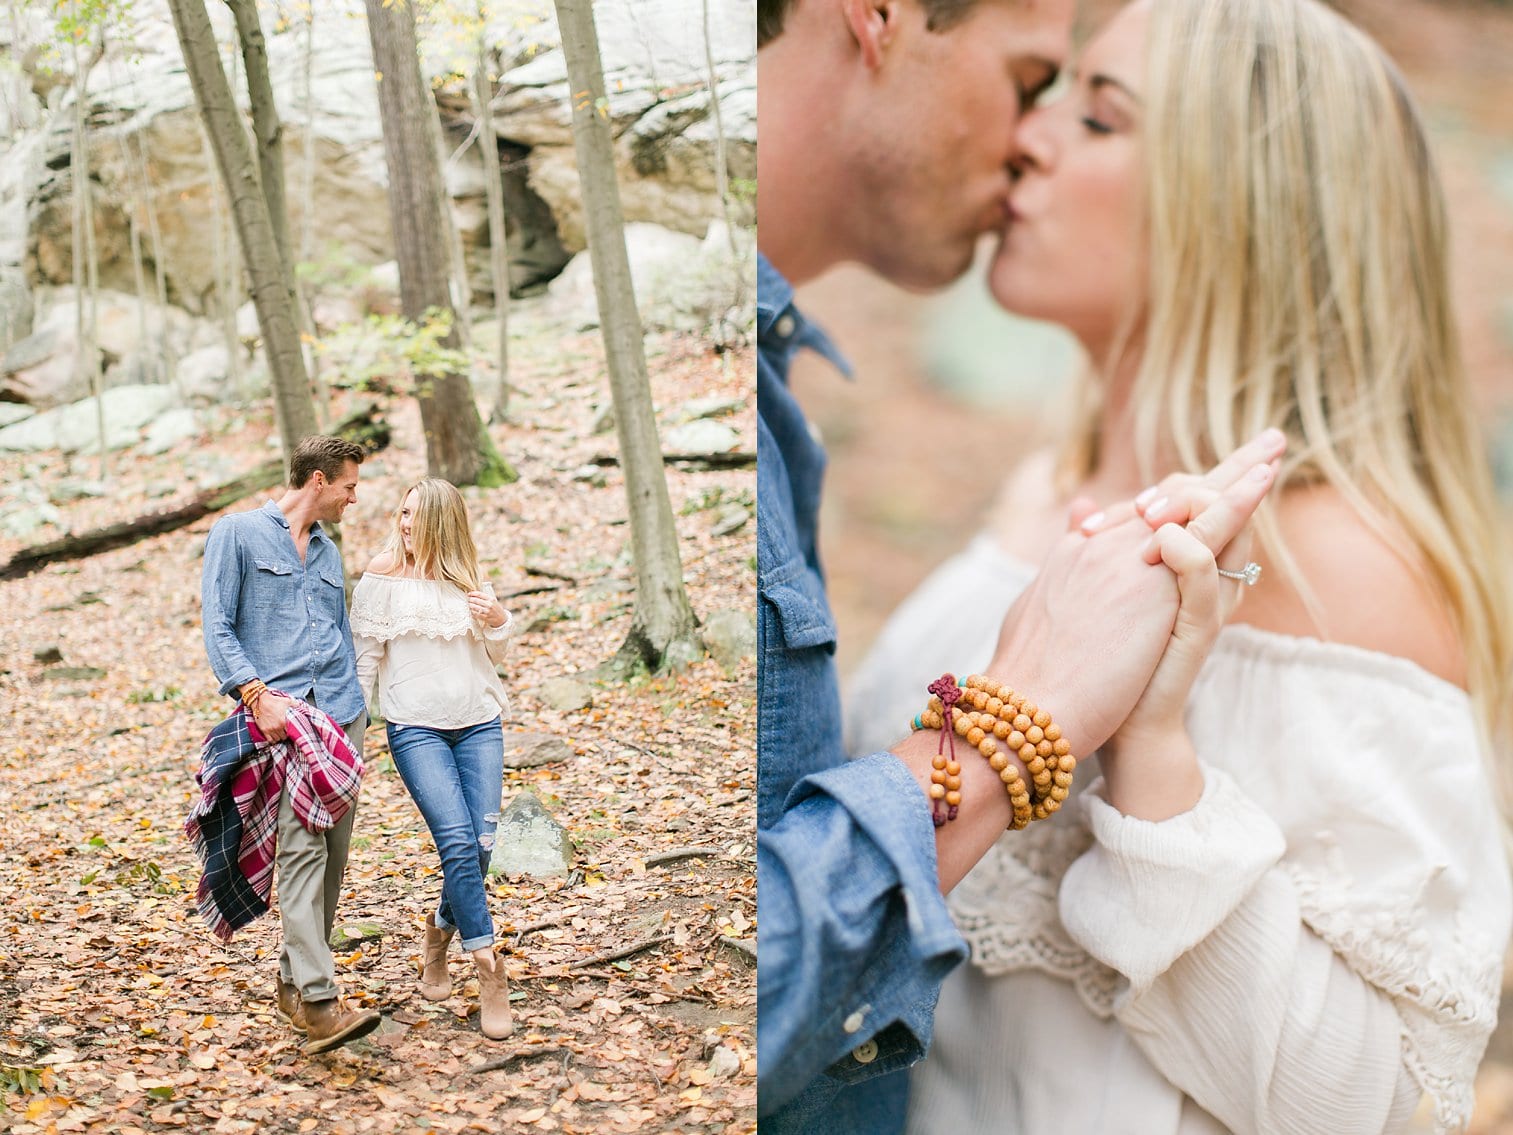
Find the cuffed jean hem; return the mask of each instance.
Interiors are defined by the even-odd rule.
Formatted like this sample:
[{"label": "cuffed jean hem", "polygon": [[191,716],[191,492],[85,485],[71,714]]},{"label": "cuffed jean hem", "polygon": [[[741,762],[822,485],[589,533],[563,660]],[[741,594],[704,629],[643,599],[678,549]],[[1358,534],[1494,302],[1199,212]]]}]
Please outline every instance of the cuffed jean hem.
[{"label": "cuffed jean hem", "polygon": [[[491,947],[496,940],[494,935],[491,933],[487,935],[461,939],[461,949],[465,952]],[[449,923],[439,912],[433,914],[434,925],[441,930],[456,932],[457,928]]]}]

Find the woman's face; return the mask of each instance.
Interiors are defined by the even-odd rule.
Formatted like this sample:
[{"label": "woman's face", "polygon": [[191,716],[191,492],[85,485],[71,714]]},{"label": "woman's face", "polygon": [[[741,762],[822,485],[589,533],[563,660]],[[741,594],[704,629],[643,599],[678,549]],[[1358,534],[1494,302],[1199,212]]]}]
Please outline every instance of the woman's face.
[{"label": "woman's face", "polygon": [[1144,50],[1149,15],[1148,0],[1125,7],[1088,45],[1063,96],[1024,116],[1017,131],[1021,176],[1011,196],[1011,220],[989,272],[989,288],[1000,304],[1014,313],[1062,324],[1074,333],[1097,361],[1108,350],[1128,312],[1144,297],[1146,264],[1140,130],[1145,73]]},{"label": "woman's face", "polygon": [[412,489],[407,495],[402,504],[399,523],[405,555],[412,558],[414,554],[412,528],[419,505],[419,495],[417,489]]}]

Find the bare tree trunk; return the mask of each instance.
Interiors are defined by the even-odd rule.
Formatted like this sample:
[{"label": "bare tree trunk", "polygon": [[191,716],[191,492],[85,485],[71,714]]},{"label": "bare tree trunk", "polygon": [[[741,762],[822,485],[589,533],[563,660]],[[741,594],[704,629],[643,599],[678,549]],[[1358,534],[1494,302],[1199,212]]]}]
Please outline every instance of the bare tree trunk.
[{"label": "bare tree trunk", "polygon": [[642,339],[643,333],[631,282],[600,56],[591,0],[554,0],[568,71],[573,110],[573,130],[600,321],[605,345],[630,514],[637,587],[631,630],[618,655],[623,663],[641,663],[655,670],[679,668],[703,653],[685,590],[675,524],[666,486]]},{"label": "bare tree trunk", "polygon": [[[446,227],[443,216],[440,160],[430,123],[434,112],[420,72],[413,11],[408,4],[388,4],[383,0],[365,0],[376,71],[388,174],[391,223],[400,272],[402,310],[407,318],[421,321],[432,308],[454,315],[452,328],[443,345],[457,346],[456,320],[449,293]],[[515,480],[517,475],[496,451],[480,416],[466,375],[447,373],[421,382],[417,391],[426,443],[429,472],[457,484],[495,485]]]},{"label": "bare tree trunk", "polygon": [[[305,128],[303,138],[300,194],[301,210],[301,227],[298,254],[293,267],[293,285],[296,297],[296,307],[313,342],[316,331],[313,307],[308,290],[301,282],[297,265],[310,261],[313,228],[314,148],[314,110],[312,97],[314,5],[307,5],[305,12],[305,40],[302,76],[302,93],[305,112]],[[319,351],[312,350],[306,358],[315,387],[318,415],[323,423],[329,419],[329,387],[324,377]]]},{"label": "bare tree trunk", "polygon": [[[80,377],[86,380],[94,398],[99,452],[99,479],[108,480],[108,450],[103,403],[103,386],[97,342],[97,314],[98,272],[95,250],[92,201],[85,120],[88,108],[87,82],[89,73],[103,53],[103,32],[98,49],[88,64],[81,61],[76,38],[70,41],[71,59],[74,72],[74,104],[71,168],[73,199],[71,242],[72,277],[75,299],[76,358]],[[86,294],[89,313],[86,317]]]},{"label": "bare tree trunk", "polygon": [[715,128],[715,164],[716,186],[734,268],[738,275],[742,275],[729,205],[729,185],[726,143],[719,98],[717,72],[713,53],[709,22],[709,0],[702,0],[702,24],[711,112]]},{"label": "bare tree trunk", "polygon": [[[241,274],[241,260],[238,253],[235,223],[226,193],[217,172],[213,144],[202,123],[202,144],[207,170],[207,177],[215,188],[218,315],[227,356],[228,380],[239,397],[249,402],[254,398],[250,377],[244,374],[242,362],[242,347],[236,316],[240,306],[238,297]],[[229,52],[229,86],[234,92],[238,81],[239,56],[232,47]]]},{"label": "bare tree trunk", "polygon": [[491,276],[494,288],[494,306],[498,335],[497,360],[497,384],[490,419],[495,422],[506,421],[508,412],[508,317],[510,297],[510,280],[507,235],[497,137],[492,122],[493,84],[488,71],[483,16],[480,10],[480,29],[473,87],[471,92],[479,125],[478,142],[483,163],[490,247]]},{"label": "bare tree trunk", "polygon": [[[440,106],[435,97],[423,84],[430,113],[429,124],[432,143],[436,151],[439,175],[437,180],[438,198],[438,211],[443,223],[450,262],[449,300],[455,294],[455,301],[452,306],[457,315],[454,325],[457,331],[459,343],[465,348],[471,345],[470,313],[472,306],[472,294],[461,237],[452,213],[451,198],[446,181],[446,171],[449,164],[446,139],[440,116]],[[468,146],[464,145],[459,153],[465,152]]]},{"label": "bare tree trunk", "polygon": [[313,6],[306,6],[306,30],[302,79],[302,92],[305,115],[302,149],[301,193],[301,231],[298,262],[306,262],[311,259],[313,238],[314,140],[314,125],[315,115],[312,98],[312,81],[314,38],[313,24],[314,14]]},{"label": "bare tree trunk", "polygon": [[182,394],[179,385],[175,358],[169,332],[168,302],[163,243],[145,155],[145,143],[142,130],[135,135],[135,145],[131,145],[130,135],[123,144],[133,164],[133,177],[139,189],[145,212],[154,261],[155,295],[160,321],[157,344],[162,369],[160,381],[171,384]]},{"label": "bare tree trunk", "polygon": [[242,385],[241,350],[233,318],[227,316],[236,309],[232,301],[233,284],[230,266],[230,246],[235,240],[227,214],[224,190],[217,172],[210,139],[202,124],[202,150],[206,168],[206,176],[211,190],[212,212],[214,287],[216,310],[227,355],[227,379],[231,390],[240,398],[249,398],[249,393]]},{"label": "bare tree trunk", "polygon": [[[255,0],[225,0],[235,19],[247,83],[258,159],[259,177],[283,268],[298,331],[313,336],[313,323],[301,299],[289,233],[285,168],[282,145],[283,130],[269,73],[265,39],[261,27]],[[308,369],[314,362],[313,356],[304,358]]]},{"label": "bare tree trunk", "polygon": [[255,160],[221,63],[213,30],[202,0],[168,0],[187,69],[230,201],[252,286],[252,295],[272,376],[275,408],[286,464],[297,442],[318,430],[298,335],[296,318],[267,203],[259,185]]},{"label": "bare tree trunk", "polygon": [[288,229],[282,139],[282,131],[268,69],[266,46],[254,0],[225,0],[235,19],[250,101],[254,137],[256,141],[259,177],[279,255],[292,284],[292,262]]}]

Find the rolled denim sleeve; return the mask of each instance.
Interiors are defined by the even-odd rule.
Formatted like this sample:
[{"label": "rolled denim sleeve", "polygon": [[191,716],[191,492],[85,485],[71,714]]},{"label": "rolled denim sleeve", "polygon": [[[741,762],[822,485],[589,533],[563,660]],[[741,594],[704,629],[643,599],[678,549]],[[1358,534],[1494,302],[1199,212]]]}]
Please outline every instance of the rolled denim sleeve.
[{"label": "rolled denim sleeve", "polygon": [[235,632],[241,594],[242,572],[242,552],[235,527],[224,518],[212,527],[205,546],[201,584],[202,628],[207,654],[214,674],[221,681],[219,692],[227,695],[259,675],[247,657]]},{"label": "rolled denim sleeve", "polygon": [[759,1113],[775,1112],[826,1071],[837,1087],[913,1064],[928,1047],[940,982],[968,953],[939,892],[934,833],[927,802],[906,766],[889,753],[880,753],[804,778],[792,790],[779,822],[758,833],[759,911]]}]

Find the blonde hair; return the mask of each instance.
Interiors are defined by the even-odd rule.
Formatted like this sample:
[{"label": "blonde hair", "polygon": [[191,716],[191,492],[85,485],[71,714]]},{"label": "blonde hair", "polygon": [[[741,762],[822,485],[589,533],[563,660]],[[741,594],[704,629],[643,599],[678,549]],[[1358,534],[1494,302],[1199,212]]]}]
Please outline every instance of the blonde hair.
[{"label": "blonde hair", "polygon": [[[407,488],[392,516],[392,530],[380,554],[391,564],[387,574],[397,574],[403,570],[408,560],[413,562],[422,576],[454,584],[465,592],[478,590],[481,577],[476,546],[471,535],[464,500],[455,486],[442,478],[425,478]],[[411,532],[414,555],[406,557],[401,528],[401,516],[405,502],[413,490],[418,496],[411,522]]]},{"label": "blonde hair", "polygon": [[[1282,486],[1323,482],[1338,490],[1378,532],[1407,537],[1410,556],[1442,597],[1465,646],[1469,690],[1489,733],[1505,727],[1513,669],[1513,638],[1495,498],[1463,368],[1450,300],[1446,204],[1421,121],[1399,71],[1368,36],[1316,0],[1154,0],[1148,41],[1144,141],[1149,259],[1148,289],[1123,338],[1127,361],[1137,362],[1133,390],[1135,445],[1147,476],[1161,463],[1200,472],[1261,428],[1278,425],[1290,438]],[[1064,456],[1072,471],[1086,475],[1097,461],[1098,409],[1089,406]],[[1261,539],[1282,566],[1296,572],[1267,509],[1258,522]]]}]

